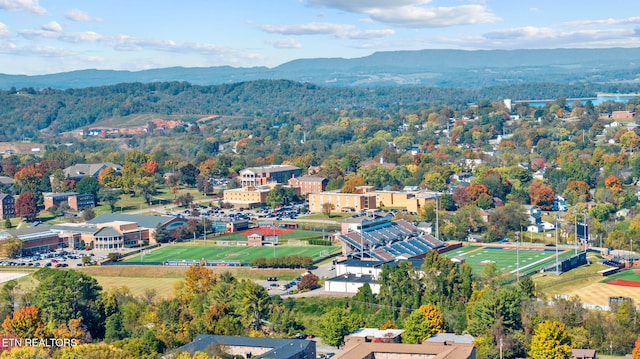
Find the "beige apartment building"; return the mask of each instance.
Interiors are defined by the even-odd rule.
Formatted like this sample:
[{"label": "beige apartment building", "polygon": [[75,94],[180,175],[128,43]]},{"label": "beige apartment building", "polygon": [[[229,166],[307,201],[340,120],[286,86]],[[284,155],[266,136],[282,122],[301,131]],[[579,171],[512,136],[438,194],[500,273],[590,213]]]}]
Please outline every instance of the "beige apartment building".
[{"label": "beige apartment building", "polygon": [[309,206],[309,211],[313,213],[323,213],[323,204],[331,202],[332,208],[331,212],[360,212],[377,208],[376,203],[376,197],[375,193],[344,193],[329,191],[331,192],[310,193],[308,198]]}]

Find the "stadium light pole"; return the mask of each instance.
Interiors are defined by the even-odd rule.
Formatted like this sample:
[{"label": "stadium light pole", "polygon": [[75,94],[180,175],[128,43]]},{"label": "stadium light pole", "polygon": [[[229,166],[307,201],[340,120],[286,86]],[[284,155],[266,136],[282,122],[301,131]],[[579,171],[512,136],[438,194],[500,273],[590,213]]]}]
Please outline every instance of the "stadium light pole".
[{"label": "stadium light pole", "polygon": [[206,246],[207,231],[206,230],[206,216],[201,217],[203,218],[203,224],[204,238],[203,236],[204,240],[204,245]]},{"label": "stadium light pole", "polygon": [[559,212],[556,212],[555,221],[555,236],[556,256],[555,260],[556,266],[556,274],[559,275],[559,267],[558,260],[559,262],[558,255],[558,220]]},{"label": "stadium light pole", "polygon": [[519,246],[520,236],[517,232],[516,234],[516,251],[517,255],[516,262],[516,279],[518,283],[519,281]]},{"label": "stadium light pole", "polygon": [[435,228],[436,232],[436,239],[440,240],[439,239],[439,194],[440,193],[436,192],[436,224]]}]

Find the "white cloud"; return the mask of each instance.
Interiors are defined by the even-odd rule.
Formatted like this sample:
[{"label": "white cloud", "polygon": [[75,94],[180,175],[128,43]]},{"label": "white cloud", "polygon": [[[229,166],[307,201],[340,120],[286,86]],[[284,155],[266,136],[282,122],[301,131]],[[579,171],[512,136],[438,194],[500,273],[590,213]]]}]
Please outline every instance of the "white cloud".
[{"label": "white cloud", "polygon": [[397,0],[393,1],[385,0],[351,0],[347,1],[341,0],[307,0],[307,3],[313,6],[318,6],[323,7],[334,8],[350,12],[361,13],[365,13],[372,9],[387,9],[406,6],[425,4],[431,2],[430,0]]},{"label": "white cloud", "polygon": [[9,28],[6,24],[0,22],[0,37],[6,37],[11,35]]},{"label": "white cloud", "polygon": [[265,42],[270,45],[271,45],[275,48],[288,49],[293,49],[302,48],[302,46],[299,42],[292,38],[284,38],[286,39],[268,40]]},{"label": "white cloud", "polygon": [[311,22],[311,23],[291,25],[262,25],[260,28],[264,31],[270,33],[275,33],[285,35],[331,35],[337,38],[344,39],[367,39],[380,38],[392,35],[396,32],[392,29],[370,30],[355,30],[355,25],[345,24],[327,23]]},{"label": "white cloud", "polygon": [[62,27],[59,23],[55,21],[52,21],[48,23],[41,26],[41,29],[47,31],[57,32],[61,32],[62,31]]},{"label": "white cloud", "polygon": [[308,5],[334,8],[355,13],[365,14],[376,21],[401,27],[420,28],[432,28],[495,22],[501,19],[494,14],[484,5],[472,4],[448,7],[441,7],[429,6],[432,0],[399,0],[395,1],[381,0],[357,0],[353,1],[335,0],[307,0]]},{"label": "white cloud", "polygon": [[386,37],[395,34],[395,31],[391,29],[385,29],[381,30],[373,30],[355,31],[351,31],[340,34],[335,35],[340,38],[351,39],[373,39]]},{"label": "white cloud", "polygon": [[46,9],[40,6],[37,0],[0,0],[0,9],[11,11],[25,11],[40,15],[43,15],[47,13]]},{"label": "white cloud", "polygon": [[286,35],[305,35],[328,34],[336,34],[351,30],[356,27],[354,25],[330,23],[314,22],[294,25],[262,25],[260,28],[264,31],[270,33],[276,33]]},{"label": "white cloud", "polygon": [[605,19],[594,20],[574,21],[565,23],[565,25],[570,26],[583,26],[606,25],[621,25],[636,24],[640,24],[640,17],[628,17],[630,18],[614,19],[613,18]]},{"label": "white cloud", "polygon": [[69,9],[65,15],[66,18],[73,21],[78,22],[86,22],[90,21],[99,20],[94,18],[90,15],[90,14],[84,11],[77,9]]},{"label": "white cloud", "polygon": [[425,42],[434,43],[441,43],[449,45],[456,45],[463,48],[492,49],[552,48],[557,47],[596,47],[637,46],[639,39],[635,29],[582,30],[559,30],[554,28],[529,26],[523,27],[497,30],[476,36],[461,38],[440,37],[425,39]]}]

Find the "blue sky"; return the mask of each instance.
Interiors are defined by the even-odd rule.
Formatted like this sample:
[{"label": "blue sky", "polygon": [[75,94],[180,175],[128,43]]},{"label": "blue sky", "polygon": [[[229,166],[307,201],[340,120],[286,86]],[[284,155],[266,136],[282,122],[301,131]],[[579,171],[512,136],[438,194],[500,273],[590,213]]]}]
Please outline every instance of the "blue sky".
[{"label": "blue sky", "polygon": [[33,75],[94,68],[133,71],[174,66],[201,67],[227,65],[237,67],[274,66],[299,58],[338,57],[349,58],[365,56],[377,51],[432,49],[505,49],[583,47],[637,47],[640,42],[640,1],[634,0],[554,0],[228,0],[126,0],[0,0],[0,73]]}]

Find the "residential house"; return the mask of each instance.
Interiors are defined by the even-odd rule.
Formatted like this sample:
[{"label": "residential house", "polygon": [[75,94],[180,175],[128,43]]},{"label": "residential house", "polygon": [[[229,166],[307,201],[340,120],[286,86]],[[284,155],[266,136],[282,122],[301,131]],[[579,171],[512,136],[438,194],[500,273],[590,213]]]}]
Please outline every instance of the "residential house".
[{"label": "residential house", "polygon": [[525,206],[526,210],[527,220],[530,224],[536,225],[537,224],[541,224],[542,220],[542,213],[541,209],[535,206]]}]

